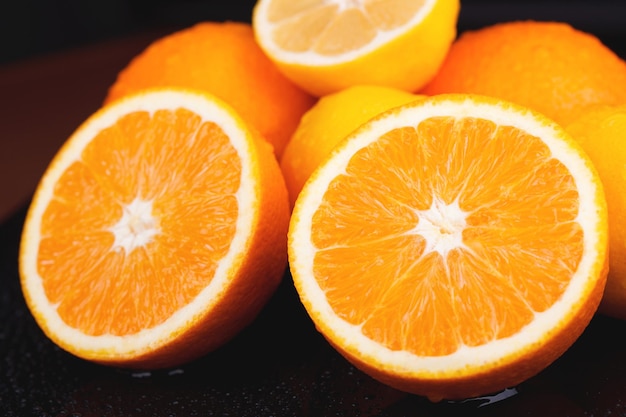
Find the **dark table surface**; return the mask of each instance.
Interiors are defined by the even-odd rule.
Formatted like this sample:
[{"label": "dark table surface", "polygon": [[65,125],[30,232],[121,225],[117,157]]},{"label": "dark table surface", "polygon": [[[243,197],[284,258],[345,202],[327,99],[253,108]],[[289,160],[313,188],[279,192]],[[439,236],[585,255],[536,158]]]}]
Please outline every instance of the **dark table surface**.
[{"label": "dark table surface", "polygon": [[[161,29],[0,66],[0,123],[3,135],[0,139],[0,416],[343,416],[608,416],[626,416],[626,322],[597,315],[579,340],[559,360],[535,377],[493,398],[434,404],[425,399],[394,390],[375,381],[351,366],[320,337],[300,304],[288,274],[258,319],[227,345],[197,361],[179,368],[145,373],[103,367],[73,357],[52,344],[39,329],[27,309],[20,291],[17,260],[20,233],[29,197],[47,163],[61,143],[84,118],[97,109],[117,71],[152,40],[170,31]],[[515,3],[467,1],[460,18],[459,29],[481,26],[499,20],[528,18],[568,20],[580,28],[595,32],[619,54],[626,57],[626,2],[555,2]]]}]

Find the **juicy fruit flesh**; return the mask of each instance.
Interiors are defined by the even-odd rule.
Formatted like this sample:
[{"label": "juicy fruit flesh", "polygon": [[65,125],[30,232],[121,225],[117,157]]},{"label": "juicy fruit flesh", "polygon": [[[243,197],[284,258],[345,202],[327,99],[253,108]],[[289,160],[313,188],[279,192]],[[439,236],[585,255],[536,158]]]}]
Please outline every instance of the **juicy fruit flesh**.
[{"label": "juicy fruit flesh", "polygon": [[[582,257],[582,229],[576,220],[579,212],[579,196],[572,176],[564,165],[552,157],[549,149],[542,141],[515,128],[499,126],[487,120],[472,118],[456,119],[444,117],[427,119],[417,126],[394,129],[354,155],[343,174],[332,181],[313,219],[314,229],[311,239],[317,250],[314,262],[314,273],[332,308],[339,317],[360,328],[362,333],[392,350],[406,350],[420,356],[439,356],[453,353],[463,346],[477,346],[515,334],[561,297]],[[439,141],[445,135],[454,140]]]},{"label": "juicy fruit flesh", "polygon": [[37,264],[46,295],[66,323],[90,335],[127,335],[158,325],[194,298],[212,279],[218,262],[227,252],[235,230],[238,208],[236,196],[241,174],[240,159],[224,132],[214,123],[204,121],[189,110],[179,109],[174,111],[138,112],[130,113],[99,133],[58,181],[53,197],[42,218],[40,249]]},{"label": "juicy fruit flesh", "polygon": [[425,0],[396,0],[392,1],[362,0],[342,0],[331,2],[310,1],[296,2],[289,0],[278,0],[273,2],[268,12],[268,20],[276,25],[273,40],[285,50],[292,52],[301,52],[310,51],[326,56],[338,55],[367,46],[382,32],[398,29],[407,23],[424,6]]}]

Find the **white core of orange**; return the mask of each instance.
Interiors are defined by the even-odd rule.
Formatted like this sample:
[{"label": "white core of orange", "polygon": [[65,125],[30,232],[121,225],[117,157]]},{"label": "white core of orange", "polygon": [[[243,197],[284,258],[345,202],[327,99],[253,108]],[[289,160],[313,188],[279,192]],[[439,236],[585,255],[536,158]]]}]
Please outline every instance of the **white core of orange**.
[{"label": "white core of orange", "polygon": [[135,248],[144,246],[152,241],[154,236],[159,233],[156,219],[152,216],[152,201],[144,201],[136,197],[132,202],[122,207],[122,216],[119,220],[109,231],[114,234],[115,239],[111,249],[114,251],[124,250],[126,254],[132,252]]},{"label": "white core of orange", "polygon": [[433,201],[429,209],[418,211],[419,222],[415,228],[409,233],[418,234],[424,237],[426,241],[426,247],[423,254],[435,251],[439,253],[445,259],[450,251],[457,248],[465,247],[463,240],[463,231],[467,225],[466,221],[467,213],[460,208],[458,203],[458,199],[449,204],[440,201],[437,197],[433,197]]}]

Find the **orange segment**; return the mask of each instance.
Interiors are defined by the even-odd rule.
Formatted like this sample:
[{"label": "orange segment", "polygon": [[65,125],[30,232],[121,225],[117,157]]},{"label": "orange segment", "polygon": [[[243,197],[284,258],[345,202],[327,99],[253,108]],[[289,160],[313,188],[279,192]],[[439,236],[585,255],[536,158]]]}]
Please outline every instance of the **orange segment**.
[{"label": "orange segment", "polygon": [[540,371],[565,351],[583,330],[598,307],[606,277],[607,243],[606,203],[598,176],[585,154],[559,126],[530,110],[485,97],[452,95],[426,99],[392,109],[371,120],[346,138],[305,184],[293,211],[289,235],[290,267],[299,296],[319,329],[349,360],[369,374],[397,388],[439,399],[482,395],[514,385]]},{"label": "orange segment", "polygon": [[190,91],[163,89],[134,95],[99,111],[84,123],[56,156],[38,188],[25,225],[20,260],[23,287],[28,303],[40,325],[53,340],[76,355],[106,363],[143,367],[168,366],[197,357],[227,340],[255,316],[281,279],[286,263],[285,249],[288,208],[286,189],[271,147],[251,132],[230,107],[210,95]]}]

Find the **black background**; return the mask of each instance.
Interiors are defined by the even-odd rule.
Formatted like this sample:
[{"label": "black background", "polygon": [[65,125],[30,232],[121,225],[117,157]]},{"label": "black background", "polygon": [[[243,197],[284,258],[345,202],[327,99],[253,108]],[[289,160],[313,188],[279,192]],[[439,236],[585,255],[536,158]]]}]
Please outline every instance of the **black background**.
[{"label": "black background", "polygon": [[[201,20],[226,20],[249,21],[254,0],[87,0],[5,0],[0,8],[0,64],[29,57],[122,36],[149,29],[170,28],[182,28]],[[459,30],[475,28],[499,21],[522,19],[555,20],[566,21],[578,28],[595,34],[622,56],[626,55],[626,0],[567,1],[563,0],[525,1],[463,0],[459,20]]]}]

